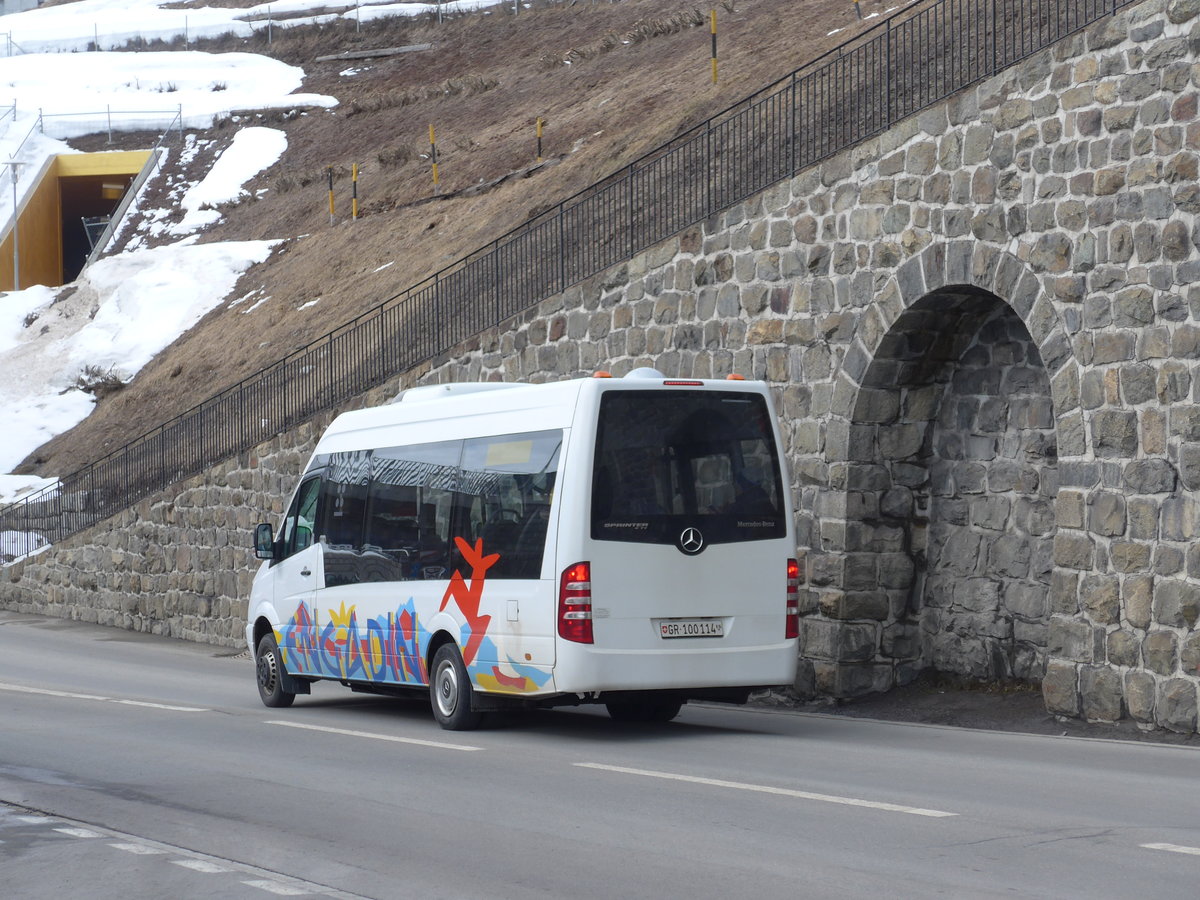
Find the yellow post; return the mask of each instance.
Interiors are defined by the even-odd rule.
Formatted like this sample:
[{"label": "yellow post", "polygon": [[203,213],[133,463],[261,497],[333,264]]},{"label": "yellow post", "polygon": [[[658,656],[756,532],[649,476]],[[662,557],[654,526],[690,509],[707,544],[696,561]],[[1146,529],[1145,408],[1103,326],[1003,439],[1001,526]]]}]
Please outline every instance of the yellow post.
[{"label": "yellow post", "polygon": [[357,198],[357,191],[358,169],[357,162],[352,165],[352,220],[357,220],[358,203]]},{"label": "yellow post", "polygon": [[711,77],[713,85],[718,83],[717,40],[717,15],[714,8],[710,12],[711,44]]},{"label": "yellow post", "polygon": [[431,156],[432,174],[435,193],[440,193],[440,187],[438,167],[435,134],[434,126],[430,123],[429,128],[429,137],[431,149]]},{"label": "yellow post", "polygon": [[542,153],[543,118],[538,117],[536,121],[537,152],[536,157],[537,161],[541,162],[543,158]]},{"label": "yellow post", "polygon": [[327,165],[328,196],[328,200],[330,220],[330,225],[334,224],[335,209],[334,202],[333,180],[332,167]]},{"label": "yellow post", "polygon": [[863,18],[860,6],[860,0],[853,0],[855,6],[857,17],[860,21]]}]

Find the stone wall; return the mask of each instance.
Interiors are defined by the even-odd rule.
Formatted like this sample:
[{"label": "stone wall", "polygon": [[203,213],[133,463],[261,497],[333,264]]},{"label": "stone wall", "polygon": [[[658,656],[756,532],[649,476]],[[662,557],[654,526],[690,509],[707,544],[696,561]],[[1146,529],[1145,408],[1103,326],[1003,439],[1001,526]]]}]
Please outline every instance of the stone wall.
[{"label": "stone wall", "polygon": [[[1040,680],[1051,712],[1103,721],[1123,716],[1185,732],[1197,729],[1200,597],[1200,406],[1200,219],[1198,85],[1199,0],[1148,0],[653,248],[458,348],[407,380],[543,380],[652,365],[675,377],[720,377],[733,372],[770,382],[785,425],[804,578],[800,693],[845,696],[886,689],[929,667],[985,679]],[[5,573],[2,604],[235,644],[251,568],[249,528],[263,510],[278,511],[314,438],[311,427],[211,473]]]},{"label": "stone wall", "polygon": [[0,569],[0,607],[49,615],[231,647],[245,644],[246,602],[256,565],[251,548],[252,529],[260,521],[277,521],[326,419],[306,425],[155,496],[25,561]]}]

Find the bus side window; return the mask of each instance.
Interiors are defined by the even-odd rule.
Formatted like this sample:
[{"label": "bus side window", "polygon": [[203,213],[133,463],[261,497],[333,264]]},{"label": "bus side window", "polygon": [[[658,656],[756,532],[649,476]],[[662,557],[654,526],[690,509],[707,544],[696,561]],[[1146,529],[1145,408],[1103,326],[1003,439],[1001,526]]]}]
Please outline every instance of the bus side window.
[{"label": "bus side window", "polygon": [[458,467],[462,441],[448,441],[428,444],[382,448],[373,451],[363,552],[375,555],[378,565],[370,580],[436,580],[450,577],[451,510],[458,479]]},{"label": "bus side window", "polygon": [[282,551],[280,558],[286,558],[309,547],[313,542],[313,532],[316,515],[317,500],[321,481],[319,477],[314,477],[302,483],[291,506],[281,529],[280,544]]},{"label": "bus side window", "polygon": [[319,505],[319,526],[316,531],[319,539],[329,546],[345,550],[361,550],[363,523],[365,514],[369,468],[369,456],[367,452],[359,452],[334,454],[324,476]]},{"label": "bus side window", "polygon": [[532,579],[540,576],[562,433],[557,430],[492,436],[467,440],[464,446],[460,487],[463,525],[470,528],[470,538],[482,539],[484,554],[497,553],[500,557],[489,572],[489,577],[505,579]]},{"label": "bus side window", "polygon": [[368,579],[364,571],[361,554],[369,472],[369,451],[331,454],[323,477],[318,508],[318,522],[316,537],[323,545],[325,587],[331,587],[358,583]]}]

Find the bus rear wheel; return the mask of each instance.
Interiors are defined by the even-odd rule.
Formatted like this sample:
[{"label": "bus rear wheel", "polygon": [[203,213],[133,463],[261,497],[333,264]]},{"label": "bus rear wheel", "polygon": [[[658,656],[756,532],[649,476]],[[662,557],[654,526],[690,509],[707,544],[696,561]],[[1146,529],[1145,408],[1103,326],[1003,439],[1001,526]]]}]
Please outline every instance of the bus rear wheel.
[{"label": "bus rear wheel", "polygon": [[605,704],[611,718],[618,722],[663,723],[673,720],[679,713],[684,702],[667,700],[657,701],[645,701],[612,701]]},{"label": "bus rear wheel", "polygon": [[446,643],[438,649],[433,660],[430,682],[430,697],[434,718],[444,730],[470,730],[478,727],[483,714],[473,708],[471,687],[468,673],[457,649],[452,643]]},{"label": "bus rear wheel", "polygon": [[280,652],[273,634],[267,632],[258,643],[256,657],[256,679],[260,697],[265,706],[272,708],[283,708],[291,706],[297,694],[283,689],[284,669]]}]

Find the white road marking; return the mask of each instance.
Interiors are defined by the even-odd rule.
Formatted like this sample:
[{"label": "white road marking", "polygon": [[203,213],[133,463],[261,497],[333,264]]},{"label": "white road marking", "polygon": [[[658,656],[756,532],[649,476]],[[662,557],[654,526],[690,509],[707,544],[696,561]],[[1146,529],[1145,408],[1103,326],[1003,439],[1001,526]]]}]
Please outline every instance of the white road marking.
[{"label": "white road marking", "polygon": [[170,860],[172,864],[195,871],[208,874],[227,873],[232,870],[202,859],[184,859],[182,860]]},{"label": "white road marking", "polygon": [[171,855],[186,857],[163,860],[172,864],[198,873],[209,874],[231,873],[242,878],[244,884],[280,896],[317,896],[349,900],[368,900],[365,897],[257,867],[249,864],[217,857],[102,827],[86,828],[83,823],[69,819],[52,817],[45,815],[19,815],[11,819],[32,825],[63,825],[52,830],[74,837],[83,838],[105,837],[110,842],[106,845],[113,849],[138,855]]},{"label": "white road marking", "polygon": [[241,882],[244,884],[276,895],[285,896],[301,896],[313,893],[306,889],[277,882],[266,880],[251,880]]},{"label": "white road marking", "polygon": [[475,746],[448,743],[359,731],[312,725],[282,720],[266,720],[267,724],[334,734],[422,746],[461,751],[478,751],[484,748]]},{"label": "white road marking", "polygon": [[625,774],[735,789],[858,807],[930,817],[953,817],[959,814],[945,811],[904,806],[895,804],[822,794],[770,786],[728,781],[664,772],[623,767],[594,763],[575,763],[576,766]]},{"label": "white road marking", "polygon": [[203,712],[210,711],[206,708],[187,707],[163,704],[72,692],[44,689],[4,683],[0,683],[0,690],[21,693],[25,693],[63,698],[115,703],[126,705],[182,712]]},{"label": "white road marking", "polygon": [[113,848],[138,855],[155,855],[167,853],[167,851],[141,844],[135,843],[123,843],[110,843],[109,846]]},{"label": "white road marking", "polygon": [[52,830],[66,835],[79,838],[93,838],[102,837],[99,833],[88,829],[71,827],[59,827]]},{"label": "white road marking", "polygon": [[1139,845],[1139,846],[1145,849],[1157,850],[1189,855],[1200,856],[1200,847],[1194,847],[1164,843],[1148,843]]}]

